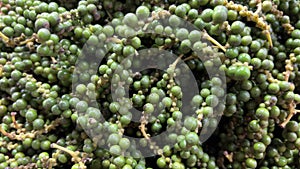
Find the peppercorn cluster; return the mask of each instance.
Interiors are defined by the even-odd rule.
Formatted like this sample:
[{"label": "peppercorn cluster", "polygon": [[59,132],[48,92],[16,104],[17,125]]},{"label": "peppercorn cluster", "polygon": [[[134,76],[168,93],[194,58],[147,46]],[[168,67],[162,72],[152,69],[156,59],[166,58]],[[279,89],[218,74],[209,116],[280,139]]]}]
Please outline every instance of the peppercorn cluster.
[{"label": "peppercorn cluster", "polygon": [[220,169],[242,169],[246,168],[273,169],[294,169],[300,166],[300,129],[299,125],[300,81],[299,65],[300,61],[300,1],[294,0],[122,0],[0,0],[0,169],[58,169],[62,168],[81,169]]}]

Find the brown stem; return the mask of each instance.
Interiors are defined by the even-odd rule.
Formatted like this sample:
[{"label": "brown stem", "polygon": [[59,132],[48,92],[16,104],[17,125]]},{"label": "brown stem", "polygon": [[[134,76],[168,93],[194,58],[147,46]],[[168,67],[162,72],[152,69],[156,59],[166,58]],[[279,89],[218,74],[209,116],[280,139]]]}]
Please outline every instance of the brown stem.
[{"label": "brown stem", "polygon": [[255,3],[257,3],[257,10],[254,12],[258,14],[262,11],[262,4],[260,0],[259,0]]},{"label": "brown stem", "polygon": [[280,125],[283,129],[286,125],[291,119],[295,114],[299,112],[300,111],[295,109],[296,105],[294,102],[293,102],[289,104],[289,114],[287,118],[286,117],[285,121],[280,124]]},{"label": "brown stem", "polygon": [[[40,135],[44,133],[48,133],[49,131],[54,129],[60,124],[61,118],[59,118],[55,120],[49,125],[46,125],[44,128],[44,129],[39,130],[26,133],[25,134],[22,127],[21,129],[19,125],[18,125],[19,127],[17,131],[20,134],[17,134],[14,132],[9,133],[7,132],[0,126],[0,132],[4,135],[8,137],[12,140],[17,140],[22,141],[26,138],[34,138],[38,135]],[[12,116],[12,120],[14,117],[15,116]]]},{"label": "brown stem", "polygon": [[2,77],[3,71],[3,65],[1,63],[0,68],[0,77]]},{"label": "brown stem", "polygon": [[184,55],[182,53],[170,66],[169,64],[169,68],[173,70],[174,74],[173,72],[170,76],[170,81],[173,81],[173,79],[175,75],[174,72],[175,74],[175,70],[176,66],[181,59]]},{"label": "brown stem", "polygon": [[269,30],[266,30],[264,31],[266,36],[271,48],[273,47],[273,45],[271,35]]},{"label": "brown stem", "polygon": [[195,59],[195,57],[194,56],[190,56],[182,60],[185,61],[189,61],[187,60]]},{"label": "brown stem", "polygon": [[293,68],[292,61],[295,56],[296,55],[292,53],[291,52],[290,57],[287,61],[286,59],[286,63],[285,67],[286,71],[284,73],[285,77],[285,81],[288,81],[291,73],[293,70]]},{"label": "brown stem", "polygon": [[172,67],[174,70],[176,66],[181,59],[184,55],[182,54],[168,67]]},{"label": "brown stem", "polygon": [[257,27],[265,31],[264,34],[265,32],[268,41],[270,45],[270,47],[273,47],[273,45],[270,33],[270,26],[266,23],[262,17],[259,17],[258,13],[250,11],[249,11],[247,7],[239,4],[234,4],[234,2],[233,1],[227,2],[229,1],[225,0],[224,5],[229,9],[235,10],[235,11],[239,12],[239,14],[243,17],[245,17],[249,20],[255,22]]},{"label": "brown stem", "polygon": [[79,156],[80,153],[77,151],[75,152],[59,145],[55,143],[52,143],[51,146],[51,148],[53,148],[61,150],[71,155],[72,156],[72,160],[75,162],[79,163],[81,160],[81,158]]},{"label": "brown stem", "polygon": [[148,140],[150,139],[149,134],[146,133],[146,129],[145,126],[146,126],[148,122],[147,119],[147,115],[145,115],[144,111],[143,114],[140,121],[141,121],[141,126],[140,124],[139,128],[141,131],[143,136]]},{"label": "brown stem", "polygon": [[[283,16],[283,12],[279,10],[277,5],[272,2],[272,8],[270,12],[275,15],[275,16],[278,20],[282,18]],[[289,34],[294,30],[294,27],[289,23],[286,23],[282,24],[282,25],[285,31],[287,31],[288,35]]]},{"label": "brown stem", "polygon": [[62,119],[63,118],[59,118],[55,119],[55,120],[51,122],[51,124],[45,126],[44,129],[40,130],[34,132],[35,135],[38,135],[43,133],[47,133],[52,130],[56,128],[60,123]]},{"label": "brown stem", "polygon": [[12,121],[14,125],[15,128],[18,129],[21,127],[18,125],[15,117],[17,113],[15,112],[11,112]]},{"label": "brown stem", "polygon": [[228,162],[233,162],[233,153],[232,152],[230,153],[226,152],[228,151],[223,151],[225,152],[223,153],[225,157],[230,161]]},{"label": "brown stem", "polygon": [[203,37],[211,42],[219,48],[225,52],[226,52],[226,48],[223,46],[217,41],[213,38],[206,32],[204,32],[204,36]]},{"label": "brown stem", "polygon": [[6,132],[2,127],[0,124],[0,131],[3,135],[8,137],[9,138],[13,140],[14,138],[15,140],[15,136],[10,133]]},{"label": "brown stem", "polygon": [[23,45],[24,45],[30,42],[34,42],[36,38],[36,37],[34,34],[32,37],[23,41],[18,44]]},{"label": "brown stem", "polygon": [[3,40],[5,43],[9,42],[9,38],[1,32],[0,31],[0,36]]},{"label": "brown stem", "polygon": [[107,39],[109,43],[110,42],[114,42],[120,44],[122,44],[122,40],[115,37],[111,37]]},{"label": "brown stem", "polygon": [[274,79],[274,78],[270,72],[266,70],[266,71],[263,72],[267,75],[267,77],[268,81],[272,83],[277,81],[277,79]]}]

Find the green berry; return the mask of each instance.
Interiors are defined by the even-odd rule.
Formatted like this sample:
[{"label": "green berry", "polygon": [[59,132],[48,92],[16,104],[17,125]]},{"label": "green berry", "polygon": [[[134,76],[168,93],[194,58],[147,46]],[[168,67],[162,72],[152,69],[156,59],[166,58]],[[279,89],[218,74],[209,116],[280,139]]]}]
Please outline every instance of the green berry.
[{"label": "green berry", "polygon": [[250,69],[246,66],[239,66],[236,70],[235,75],[234,73],[234,78],[237,80],[246,80],[250,78],[251,74],[251,73]]},{"label": "green berry", "polygon": [[44,120],[42,119],[35,119],[33,122],[33,127],[35,130],[39,130],[43,128],[44,126]]},{"label": "green berry", "polygon": [[171,93],[175,96],[179,96],[182,92],[181,93],[181,88],[178,86],[173,86],[171,89]]},{"label": "green berry", "polygon": [[258,118],[262,120],[267,120],[269,117],[269,110],[265,108],[259,108],[255,111],[257,112],[255,113]]},{"label": "green berry", "polygon": [[123,21],[124,24],[130,26],[130,27],[135,28],[138,24],[138,19],[137,15],[136,15],[132,13],[129,13],[125,15]]},{"label": "green berry", "polygon": [[246,166],[250,168],[256,168],[257,164],[256,160],[252,158],[247,158],[246,161]]},{"label": "green berry", "polygon": [[226,7],[221,5],[219,5],[215,7],[213,11],[212,18],[213,22],[217,24],[225,22],[227,19],[228,11]]},{"label": "green berry", "polygon": [[139,6],[136,10],[136,15],[139,19],[144,20],[148,18],[150,14],[150,13],[149,9],[145,6]]},{"label": "green berry", "polygon": [[198,144],[199,140],[199,136],[194,132],[189,132],[185,137],[188,144],[194,145]]},{"label": "green berry", "polygon": [[38,38],[41,42],[44,42],[50,39],[50,36],[51,34],[49,30],[45,28],[41,28],[41,30],[40,28],[37,34]]},{"label": "green berry", "polygon": [[245,24],[243,22],[239,21],[234,21],[231,25],[231,27],[230,28],[232,33],[235,34],[239,34],[244,30]]},{"label": "green berry", "polygon": [[159,168],[165,168],[167,164],[165,159],[162,157],[161,157],[157,159],[156,163]]}]

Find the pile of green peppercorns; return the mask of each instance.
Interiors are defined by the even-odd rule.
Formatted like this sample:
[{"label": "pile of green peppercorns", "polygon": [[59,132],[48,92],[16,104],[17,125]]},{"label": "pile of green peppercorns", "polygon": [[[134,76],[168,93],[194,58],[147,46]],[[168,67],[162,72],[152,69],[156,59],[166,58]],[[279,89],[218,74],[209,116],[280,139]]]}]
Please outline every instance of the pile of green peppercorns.
[{"label": "pile of green peppercorns", "polygon": [[[257,168],[262,169],[294,169],[300,167],[300,129],[299,125],[300,81],[300,1],[292,0],[153,0],[0,0],[0,169],[49,169],[54,168],[87,169],[156,169],[160,168],[181,169],[213,169],[218,168],[231,169]],[[131,67],[142,65],[138,58],[144,57],[169,66],[164,71],[154,67],[137,72],[133,71]],[[164,50],[178,57],[174,60],[167,59],[169,54],[159,55]],[[185,84],[195,78],[195,88],[188,88]],[[137,52],[152,48],[151,52],[138,54]],[[163,141],[154,139],[165,133]],[[200,141],[204,137],[210,137],[205,141]],[[147,156],[140,150],[147,150]],[[135,55],[136,59],[127,59]],[[212,131],[212,135],[204,135]]]}]

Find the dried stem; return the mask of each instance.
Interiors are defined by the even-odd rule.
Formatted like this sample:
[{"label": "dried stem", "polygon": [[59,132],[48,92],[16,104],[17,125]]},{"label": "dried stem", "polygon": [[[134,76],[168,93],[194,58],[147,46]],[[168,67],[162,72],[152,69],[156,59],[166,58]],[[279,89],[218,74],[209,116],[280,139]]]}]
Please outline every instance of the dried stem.
[{"label": "dried stem", "polygon": [[[281,11],[277,8],[278,6],[272,2],[272,8],[270,12],[274,14],[277,19],[281,19],[283,16],[283,12]],[[286,32],[290,34],[294,29],[294,27],[289,23],[286,23],[282,24],[282,25]]]},{"label": "dried stem", "polygon": [[8,37],[1,32],[0,31],[0,36],[2,40],[6,43],[8,43],[10,40]]},{"label": "dried stem", "polygon": [[273,45],[270,33],[270,26],[266,23],[262,17],[259,17],[259,16],[258,12],[255,12],[249,11],[247,7],[240,4],[234,4],[234,2],[232,1],[229,2],[226,0],[224,4],[228,9],[231,9],[237,11],[243,17],[247,17],[248,20],[255,22],[257,27],[263,30],[263,34],[264,32],[270,45],[270,47],[273,47]]},{"label": "dried stem", "polygon": [[0,37],[7,46],[12,47],[13,47],[17,45],[24,45],[29,43],[33,43],[36,39],[36,37],[37,39],[36,34],[33,34],[31,38],[30,36],[30,38],[23,41],[20,41],[26,38],[24,34],[23,34],[19,37],[13,38],[15,39],[11,39],[5,35],[1,32],[0,33]]},{"label": "dried stem", "polygon": [[293,70],[293,65],[292,61],[295,56],[295,55],[296,54],[292,53],[291,52],[290,57],[287,61],[286,59],[286,63],[285,67],[286,71],[284,73],[285,77],[285,81],[288,81],[291,73]]},{"label": "dried stem", "polygon": [[2,77],[3,73],[3,65],[1,63],[0,68],[0,77]]},{"label": "dried stem", "polygon": [[286,125],[291,119],[295,114],[300,112],[300,110],[296,110],[296,108],[295,110],[296,104],[293,102],[289,104],[289,112],[290,112],[288,116],[285,120],[285,121],[280,124],[280,125],[283,129]]},{"label": "dried stem", "polygon": [[0,132],[5,136],[6,136],[11,139],[15,139],[14,138],[15,135],[12,134],[7,132],[3,129],[1,125],[0,126]]},{"label": "dried stem", "polygon": [[226,48],[223,46],[217,41],[213,38],[206,32],[205,31],[203,37],[211,42],[219,48],[225,52],[226,52]]},{"label": "dried stem", "polygon": [[232,163],[233,161],[233,153],[231,153],[233,152],[229,153],[226,151],[224,151],[223,155],[224,153],[224,155],[229,161],[230,162]]},{"label": "dried stem", "polygon": [[272,83],[277,82],[278,82],[278,80],[274,78],[270,72],[271,71],[265,70],[264,72],[267,76],[267,80]]},{"label": "dried stem", "polygon": [[11,112],[12,121],[14,126],[16,129],[20,129],[21,127],[17,124],[16,117],[15,117],[17,113],[15,112]]},{"label": "dried stem", "polygon": [[[293,61],[295,60],[294,57],[295,59],[295,54],[293,53],[291,53],[288,60],[286,60],[286,64],[285,67],[286,71],[284,72],[285,78],[284,80],[287,81],[289,81],[289,78],[292,71],[294,70],[293,65]],[[280,124],[280,126],[284,128],[286,125],[290,120],[296,113],[300,112],[300,110],[296,110],[296,104],[294,101],[288,105],[289,110],[289,114],[288,116],[283,123]]]},{"label": "dried stem", "polygon": [[51,146],[51,148],[55,148],[65,152],[71,155],[72,157],[72,161],[74,161],[74,162],[79,164],[79,168],[81,169],[85,169],[87,168],[83,161],[83,160],[80,156],[81,153],[79,151],[75,151],[75,152],[68,149],[64,147],[58,145],[54,143],[52,143]]},{"label": "dried stem", "polygon": [[16,169],[34,169],[38,168],[37,164],[35,163],[29,163],[25,165],[20,165],[20,166],[13,168]]},{"label": "dried stem", "polygon": [[174,72],[175,74],[175,70],[176,66],[181,59],[184,55],[183,54],[181,55],[170,65],[169,66],[170,70],[171,68],[174,73],[173,72],[170,76],[170,79],[172,82],[175,75]]},{"label": "dried stem", "polygon": [[109,42],[113,42],[118,44],[122,44],[124,42],[122,40],[116,37],[111,37],[106,40]]},{"label": "dried stem", "polygon": [[62,118],[59,118],[55,119],[55,120],[50,123],[52,124],[47,125],[41,130],[39,130],[34,132],[35,135],[39,135],[43,133],[47,133],[52,130],[56,128],[61,122]]},{"label": "dried stem", "polygon": [[147,118],[147,114],[146,116],[144,112],[142,112],[143,115],[142,116],[140,122],[141,120],[141,126],[140,124],[139,128],[141,131],[143,136],[148,140],[150,140],[150,136],[149,138],[150,135],[146,133],[146,128],[145,127],[148,123]]},{"label": "dried stem", "polygon": [[176,66],[181,59],[184,55],[183,54],[179,56],[169,67],[173,69],[175,69]]},{"label": "dried stem", "polygon": [[34,33],[33,36],[30,38],[23,41],[18,44],[23,45],[24,45],[30,42],[34,42],[36,40],[36,36]]},{"label": "dried stem", "polygon": [[79,156],[80,152],[78,151],[75,152],[59,145],[55,143],[52,143],[51,146],[51,148],[53,148],[61,150],[71,155],[72,156],[72,160],[75,162],[79,163],[81,160],[81,158]]},{"label": "dried stem", "polygon": [[261,0],[258,0],[257,3],[257,10],[254,12],[257,14],[261,13],[262,9],[262,5]]},{"label": "dried stem", "polygon": [[[40,135],[44,133],[48,133],[50,131],[54,129],[60,124],[61,118],[59,118],[52,121],[50,125],[45,125],[45,127],[43,129],[35,131],[24,133],[25,129],[23,128],[18,128],[18,130],[9,133],[7,132],[0,126],[0,131],[3,135],[8,137],[12,140],[17,140],[22,141],[26,138],[34,138],[38,135]],[[20,134],[15,134],[18,133]]]},{"label": "dried stem", "polygon": [[196,58],[196,57],[192,55],[184,59],[182,60],[185,61],[191,60]]}]

